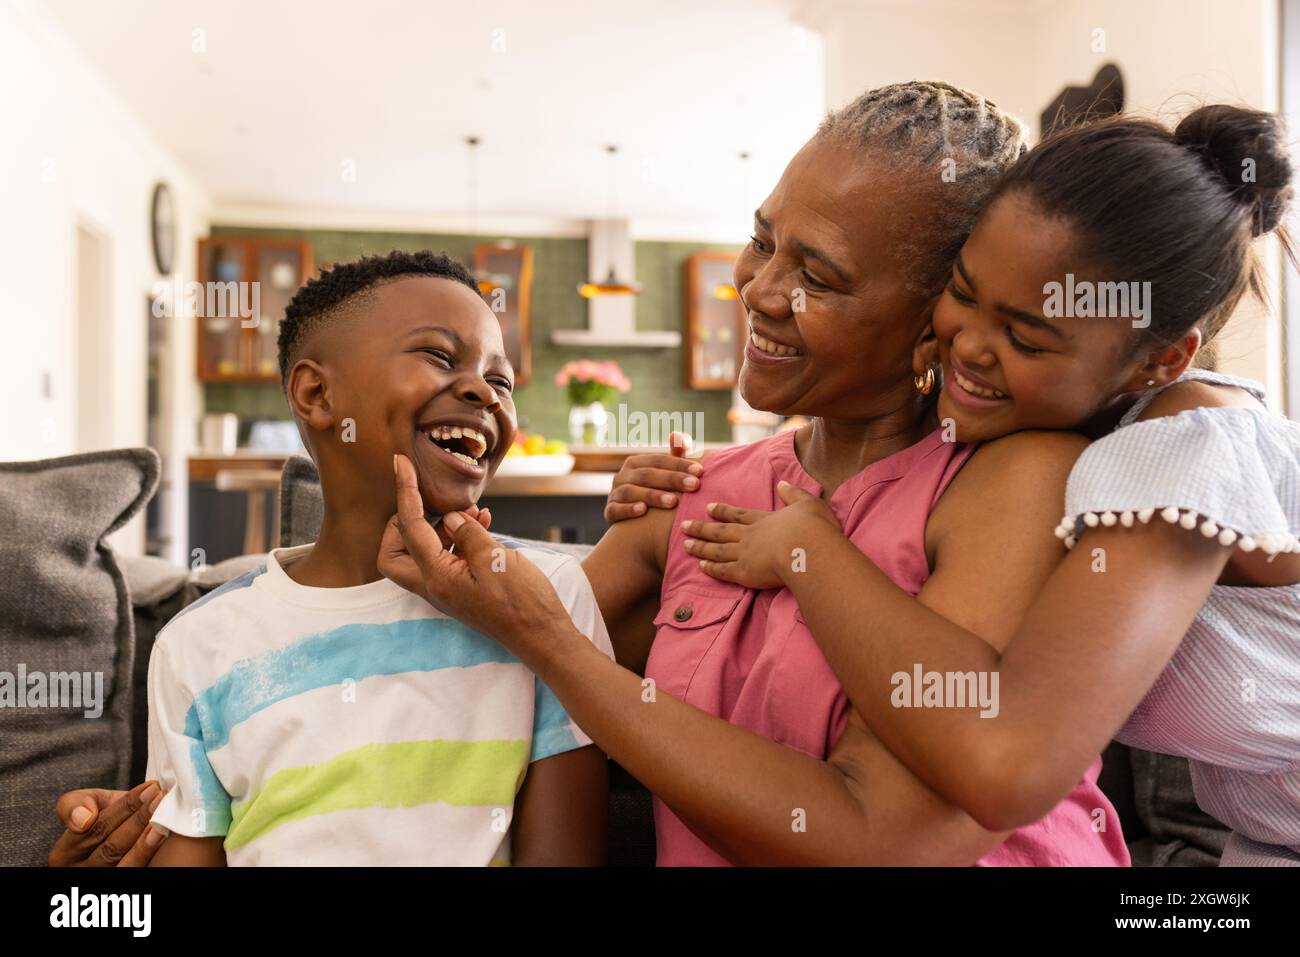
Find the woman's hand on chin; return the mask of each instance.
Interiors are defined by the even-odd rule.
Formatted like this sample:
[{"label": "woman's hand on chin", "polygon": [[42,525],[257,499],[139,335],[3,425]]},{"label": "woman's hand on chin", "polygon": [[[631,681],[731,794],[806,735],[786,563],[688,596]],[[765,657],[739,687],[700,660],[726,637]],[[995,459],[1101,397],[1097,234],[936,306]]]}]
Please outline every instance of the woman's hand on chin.
[{"label": "woman's hand on chin", "polygon": [[517,551],[508,548],[492,538],[481,524],[460,511],[445,514],[442,525],[451,538],[453,550],[447,550],[426,518],[413,467],[407,457],[399,455],[394,457],[398,511],[385,528],[377,563],[381,574],[420,597],[447,615],[495,639],[521,658],[528,656],[530,641],[544,640],[546,633],[543,622],[568,623],[569,615],[545,574]]}]

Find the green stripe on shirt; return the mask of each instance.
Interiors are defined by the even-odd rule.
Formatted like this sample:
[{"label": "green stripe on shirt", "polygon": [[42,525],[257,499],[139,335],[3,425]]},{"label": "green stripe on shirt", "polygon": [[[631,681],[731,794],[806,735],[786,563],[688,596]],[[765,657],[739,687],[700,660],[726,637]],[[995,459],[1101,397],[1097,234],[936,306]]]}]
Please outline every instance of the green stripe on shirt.
[{"label": "green stripe on shirt", "polygon": [[282,824],[345,809],[410,807],[437,802],[463,806],[511,807],[528,766],[529,740],[458,741],[442,739],[361,746],[317,765],[284,769],[273,774],[261,790],[232,806],[232,823],[224,844],[228,851],[245,845]]}]

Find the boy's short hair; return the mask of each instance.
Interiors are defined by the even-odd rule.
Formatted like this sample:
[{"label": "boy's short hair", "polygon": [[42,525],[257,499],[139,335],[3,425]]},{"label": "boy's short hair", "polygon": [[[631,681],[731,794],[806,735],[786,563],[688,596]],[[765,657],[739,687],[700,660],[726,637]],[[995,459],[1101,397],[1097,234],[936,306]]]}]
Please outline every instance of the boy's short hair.
[{"label": "boy's short hair", "polygon": [[479,286],[466,266],[444,254],[425,250],[414,252],[394,250],[382,256],[364,256],[356,260],[340,263],[310,280],[297,291],[287,307],[279,328],[278,358],[283,388],[287,389],[287,379],[296,357],[295,352],[313,331],[337,317],[342,304],[384,282],[407,276],[433,276],[461,283],[479,293]]}]

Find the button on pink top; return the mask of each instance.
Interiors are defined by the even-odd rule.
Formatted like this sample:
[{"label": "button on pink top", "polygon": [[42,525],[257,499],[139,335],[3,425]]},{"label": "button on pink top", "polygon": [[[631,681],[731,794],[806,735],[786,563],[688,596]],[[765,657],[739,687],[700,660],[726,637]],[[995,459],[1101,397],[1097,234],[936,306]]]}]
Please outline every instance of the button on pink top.
[{"label": "button on pink top", "polygon": [[[851,705],[787,589],[756,591],[707,577],[683,547],[682,519],[708,519],[704,506],[713,500],[767,511],[777,507],[776,483],[781,479],[819,496],[822,490],[796,459],[792,431],[710,456],[698,491],[683,497],[671,535],[656,634],[646,669],[658,688],[726,720],[819,759],[825,759],[846,726]],[[923,542],[927,517],[974,447],[945,442],[938,430],[913,446],[872,464],[837,489],[829,503],[848,537],[899,586],[915,596],[930,575]],[[979,862],[986,865],[1129,865],[1115,810],[1095,784],[1101,763],[1098,758],[1069,797],[1040,822],[1019,830]],[[657,862],[664,866],[728,864],[701,841],[656,797]],[[1094,831],[1094,819],[1105,825],[1105,831]]]}]

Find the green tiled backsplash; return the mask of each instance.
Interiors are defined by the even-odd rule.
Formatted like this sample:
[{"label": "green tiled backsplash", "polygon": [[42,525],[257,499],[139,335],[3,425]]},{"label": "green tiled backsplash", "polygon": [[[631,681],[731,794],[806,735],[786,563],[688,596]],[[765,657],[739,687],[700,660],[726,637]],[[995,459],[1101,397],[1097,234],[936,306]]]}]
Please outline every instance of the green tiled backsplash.
[{"label": "green tiled backsplash", "polygon": [[[554,375],[567,360],[586,358],[617,361],[633,385],[622,399],[631,411],[704,413],[705,441],[728,441],[732,435],[725,416],[731,404],[730,390],[702,391],[685,387],[682,349],[558,347],[550,342],[552,330],[587,328],[587,306],[575,287],[587,277],[587,240],[570,238],[506,237],[255,228],[212,226],[212,236],[280,236],[309,240],[317,262],[334,262],[395,249],[431,249],[470,262],[474,244],[509,238],[534,250],[534,274],[531,323],[532,382],[516,390],[516,407],[530,430],[567,441],[568,404],[564,391],[554,384]],[[681,330],[685,339],[682,286],[685,258],[697,251],[738,251],[738,246],[677,242],[639,242],[635,243],[636,275],[643,288],[636,301],[636,325],[641,330]],[[241,417],[241,441],[251,419],[287,419],[291,417],[281,389],[275,384],[204,384],[205,412],[232,412]]]}]

